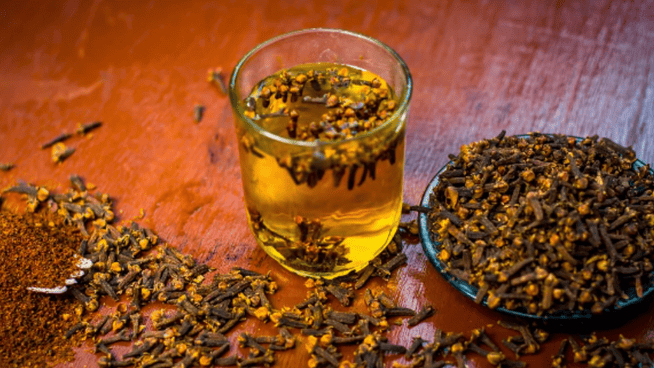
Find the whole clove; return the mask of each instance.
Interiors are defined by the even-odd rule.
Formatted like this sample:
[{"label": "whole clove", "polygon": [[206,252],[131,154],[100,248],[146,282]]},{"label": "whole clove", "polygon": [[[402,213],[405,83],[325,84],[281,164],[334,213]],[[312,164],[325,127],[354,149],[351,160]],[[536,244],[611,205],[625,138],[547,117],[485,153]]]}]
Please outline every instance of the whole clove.
[{"label": "whole clove", "polygon": [[115,335],[110,337],[106,337],[98,341],[98,344],[102,344],[103,345],[108,346],[115,343],[123,341],[129,341],[131,340],[131,336],[128,331],[121,331],[121,333]]},{"label": "whole clove", "polygon": [[334,284],[330,284],[325,287],[325,290],[331,294],[344,306],[349,306],[351,302],[352,294],[351,290],[342,287]]},{"label": "whole clove", "polygon": [[135,357],[136,358],[141,356],[150,350],[157,344],[158,340],[154,338],[148,338],[143,341],[141,345],[132,347],[134,348],[131,351],[123,355],[123,359]]},{"label": "whole clove", "polygon": [[62,142],[72,137],[72,134],[68,133],[62,133],[54,138],[42,144],[41,147],[43,149],[51,147],[58,143]]},{"label": "whole clove", "polygon": [[84,322],[79,322],[67,331],[64,336],[65,336],[66,339],[70,339],[74,334],[86,328],[87,326],[88,325]]},{"label": "whole clove", "polygon": [[395,308],[391,308],[384,311],[384,315],[387,317],[407,316],[412,317],[416,315],[415,311],[409,308],[401,307],[393,307]]},{"label": "whole clove", "polygon": [[98,128],[102,125],[102,121],[94,121],[94,122],[82,124],[78,125],[77,130],[76,128],[76,133],[80,135],[85,135],[94,130]]},{"label": "whole clove", "polygon": [[0,171],[8,171],[14,168],[15,166],[15,164],[13,163],[0,163]]},{"label": "whole clove", "polygon": [[380,342],[379,344],[379,348],[382,352],[392,354],[399,354],[404,355],[407,351],[407,349],[403,346],[389,343],[385,342]]},{"label": "whole clove", "polygon": [[410,326],[414,326],[418,324],[424,320],[430,317],[435,314],[436,310],[431,306],[430,307],[429,305],[424,307],[417,313],[414,316],[407,320],[407,324]]},{"label": "whole clove", "polygon": [[329,319],[337,321],[346,324],[352,324],[356,323],[357,318],[357,314],[353,312],[346,312],[332,311],[330,312],[329,313]]},{"label": "whole clove", "polygon": [[66,146],[60,142],[52,146],[51,156],[53,163],[61,163],[69,157],[75,152],[75,148]]},{"label": "whole clove", "polygon": [[231,355],[231,356],[220,358],[218,358],[214,360],[214,364],[218,366],[235,366],[239,363],[239,359],[237,355]]},{"label": "whole clove", "polygon": [[195,105],[193,109],[193,113],[194,119],[196,123],[200,123],[202,121],[206,107],[203,105]]},{"label": "whole clove", "polygon": [[207,81],[218,88],[220,92],[224,95],[228,95],[228,89],[226,83],[224,79],[222,68],[218,67],[219,68],[209,69],[208,72]]},{"label": "whole clove", "polygon": [[413,338],[412,343],[405,353],[405,358],[407,359],[412,356],[416,354],[423,346],[426,341],[421,338],[420,336],[417,336]]}]

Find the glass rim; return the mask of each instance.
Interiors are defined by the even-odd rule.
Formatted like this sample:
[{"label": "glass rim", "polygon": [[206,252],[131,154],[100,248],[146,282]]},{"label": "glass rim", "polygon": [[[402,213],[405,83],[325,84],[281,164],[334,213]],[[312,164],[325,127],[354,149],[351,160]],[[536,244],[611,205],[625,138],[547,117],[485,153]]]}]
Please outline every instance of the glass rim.
[{"label": "glass rim", "polygon": [[[311,147],[318,147],[336,145],[359,140],[364,139],[377,133],[392,122],[397,120],[407,111],[412,94],[413,84],[412,77],[409,68],[397,52],[384,43],[374,38],[355,32],[340,29],[330,28],[307,28],[299,30],[288,32],[269,39],[257,45],[243,56],[234,68],[229,79],[228,94],[233,109],[238,115],[238,117],[244,121],[253,129],[258,133],[270,139],[289,145]],[[239,76],[244,64],[253,56],[261,50],[268,46],[287,38],[312,32],[319,32],[344,34],[368,41],[379,46],[391,55],[398,63],[401,68],[405,78],[406,84],[403,89],[404,93],[395,112],[389,117],[387,117],[383,124],[367,132],[362,133],[350,138],[337,141],[305,141],[283,137],[267,130],[245,115],[236,92],[236,79]]]}]

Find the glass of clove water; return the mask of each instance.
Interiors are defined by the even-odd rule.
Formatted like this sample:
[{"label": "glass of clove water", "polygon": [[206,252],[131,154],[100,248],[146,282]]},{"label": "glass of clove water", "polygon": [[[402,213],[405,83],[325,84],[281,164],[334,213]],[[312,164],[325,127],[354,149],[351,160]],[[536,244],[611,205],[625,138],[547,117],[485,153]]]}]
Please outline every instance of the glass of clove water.
[{"label": "glass of clove water", "polygon": [[412,79],[407,66],[395,51],[379,41],[360,34],[334,29],[306,29],[278,36],[255,47],[240,60],[230,77],[229,94],[235,118],[245,203],[249,225],[259,245],[284,267],[303,276],[331,278],[361,269],[384,249],[393,237],[401,215],[406,122],[412,89]]}]

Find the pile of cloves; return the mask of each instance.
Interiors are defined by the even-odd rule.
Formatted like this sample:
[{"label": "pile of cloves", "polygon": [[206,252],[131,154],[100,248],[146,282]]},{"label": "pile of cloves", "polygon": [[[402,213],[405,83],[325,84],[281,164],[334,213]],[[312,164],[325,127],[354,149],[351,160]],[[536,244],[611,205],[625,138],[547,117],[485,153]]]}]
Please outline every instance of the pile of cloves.
[{"label": "pile of cloves", "polygon": [[[25,195],[29,211],[34,211],[43,206],[62,217],[64,221],[77,227],[84,238],[79,247],[79,255],[92,261],[93,265],[75,286],[69,286],[69,293],[81,303],[75,310],[79,322],[66,332],[65,337],[91,341],[97,354],[101,354],[97,364],[102,367],[184,367],[213,365],[266,366],[274,364],[274,352],[294,348],[297,336],[330,336],[334,345],[360,343],[368,336],[388,331],[390,318],[410,317],[412,326],[432,315],[435,311],[430,306],[419,312],[393,305],[389,297],[380,292],[365,291],[370,314],[335,311],[330,305],[332,298],[347,308],[355,296],[354,290],[361,288],[373,277],[388,279],[393,271],[406,262],[406,256],[402,251],[402,238],[398,233],[389,247],[363,271],[333,280],[310,281],[312,290],[306,300],[291,308],[274,308],[267,297],[276,291],[277,285],[270,276],[236,267],[226,274],[214,274],[211,280],[206,277],[215,270],[161,242],[152,231],[133,222],[126,226],[113,226],[114,216],[111,198],[105,194],[92,192],[96,188],[87,186],[78,175],[71,178],[71,189],[64,194],[52,193],[45,188],[22,183],[5,190]],[[249,355],[227,354],[230,349],[229,334],[248,317],[276,325],[279,334],[271,336],[256,336],[241,332],[235,340],[240,346],[249,349]],[[325,361],[333,363],[339,356],[334,347],[324,351],[316,348],[318,366]],[[108,313],[98,313],[106,296],[118,304]],[[130,341],[133,349],[119,356],[113,345]],[[145,314],[142,308],[156,302],[167,306]],[[334,352],[336,358],[328,358]]]},{"label": "pile of cloves", "polygon": [[[403,249],[403,236],[415,236],[416,221],[401,224],[400,229],[387,249],[363,270],[331,280],[307,280],[308,293],[305,300],[291,307],[276,308],[268,297],[279,288],[271,276],[237,267],[225,274],[214,273],[212,268],[159,241],[155,234],[133,222],[126,226],[114,226],[111,199],[106,194],[92,194],[79,176],[72,176],[72,189],[64,194],[54,194],[41,187],[21,183],[10,190],[25,194],[33,210],[42,205],[74,224],[87,234],[79,249],[80,254],[94,262],[93,268],[69,292],[81,302],[76,311],[79,322],[66,333],[67,338],[75,337],[90,341],[99,355],[98,366],[103,367],[140,367],[151,368],[209,366],[261,367],[275,365],[275,352],[295,348],[298,340],[302,340],[310,355],[308,367],[380,367],[393,360],[393,367],[429,368],[453,365],[463,368],[473,356],[482,356],[492,365],[503,367],[525,367],[525,362],[518,360],[522,355],[537,354],[549,335],[546,331],[529,325],[500,321],[498,326],[517,332],[502,341],[502,345],[515,354],[515,360],[508,358],[487,333],[489,326],[471,331],[468,337],[461,333],[445,332],[437,328],[431,341],[416,336],[408,347],[391,343],[387,336],[393,325],[405,323],[413,327],[437,312],[428,305],[417,311],[396,305],[390,296],[380,289],[363,289],[371,278],[389,279],[395,270],[407,262]],[[582,347],[570,337],[552,359],[553,367],[565,366],[567,343],[572,347],[575,362],[586,362],[591,367],[608,367],[626,362],[648,364],[653,346],[622,338],[617,343],[591,336]],[[238,331],[237,326],[248,318],[274,324],[278,332],[274,335],[260,336]],[[98,314],[102,296],[112,298],[118,304],[108,313]],[[348,311],[358,294],[362,295],[368,313]],[[341,348],[346,345],[354,346],[353,362],[345,360]],[[131,349],[119,356],[113,345],[131,343]],[[146,313],[144,307],[154,302],[163,303],[165,307]],[[248,354],[230,353],[232,343],[248,350]],[[417,206],[406,206],[405,212],[426,210]]]},{"label": "pile of cloves", "polygon": [[[637,342],[633,339],[626,338],[622,335],[616,340],[612,341],[604,337],[599,337],[594,333],[583,339],[581,344],[572,337],[562,340],[557,354],[553,356],[551,366],[554,368],[564,368],[571,361],[585,367],[596,368],[629,367],[650,367],[654,365],[651,355],[654,351],[654,344],[650,342],[643,343]],[[568,359],[569,351],[571,351],[572,359]]]},{"label": "pile of cloves", "polygon": [[[384,81],[368,72],[364,72],[344,66],[336,67],[318,67],[307,70],[299,67],[281,71],[261,81],[245,101],[246,110],[245,115],[255,121],[283,117],[289,120],[286,130],[290,138],[305,141],[313,141],[318,140],[326,142],[347,139],[369,131],[383,124],[385,119],[393,114],[398,105],[398,101],[391,87]],[[318,111],[325,112],[315,116]],[[313,109],[313,114],[307,113]]]},{"label": "pile of cloves", "polygon": [[643,295],[645,289],[651,287],[652,261],[654,255],[654,175],[648,166],[634,165],[636,158],[633,150],[596,136],[581,139],[560,135],[531,134],[525,137],[506,137],[503,132],[497,137],[463,146],[459,155],[450,155],[451,161],[440,175],[440,181],[431,195],[432,210],[429,215],[429,224],[434,240],[440,243],[438,258],[452,275],[478,288],[476,302],[484,301],[491,308],[519,309],[535,315],[583,310],[601,313],[623,299]]},{"label": "pile of cloves", "polygon": [[[356,349],[354,360],[354,366],[370,368],[383,366],[384,359],[386,355],[403,357],[408,363],[402,364],[396,361],[392,366],[396,368],[432,368],[453,365],[459,368],[465,368],[470,357],[474,355],[483,357],[491,365],[500,367],[521,368],[527,366],[524,361],[510,359],[501,351],[497,343],[492,340],[484,327],[470,331],[468,338],[462,333],[445,332],[440,329],[436,329],[432,341],[425,340],[418,336],[414,337],[411,345],[407,348],[403,346],[389,343],[387,338],[379,333],[368,334]],[[522,355],[537,354],[540,350],[540,344],[546,341],[549,336],[546,332],[528,325],[520,325],[499,321],[500,326],[518,330],[520,335],[513,336],[502,342],[515,353],[517,359]],[[517,341],[521,339],[534,341],[525,342],[515,349],[506,344],[510,340]],[[325,343],[322,339],[319,343]]]},{"label": "pile of cloves", "polygon": [[[43,204],[77,227],[85,236],[78,253],[93,261],[93,268],[69,291],[80,303],[76,311],[80,321],[65,334],[67,338],[77,337],[92,342],[96,353],[100,354],[99,367],[128,367],[137,366],[149,368],[205,366],[269,366],[274,364],[276,351],[293,349],[299,336],[305,341],[311,357],[308,363],[310,367],[337,367],[347,363],[338,348],[344,345],[356,345],[353,365],[371,367],[383,364],[385,356],[403,356],[417,367],[430,367],[421,363],[436,356],[438,352],[449,354],[448,341],[452,340],[452,355],[461,361],[466,353],[455,349],[465,341],[453,340],[451,335],[421,349],[425,341],[417,337],[409,348],[390,343],[385,335],[393,325],[405,320],[409,326],[414,326],[436,313],[432,306],[426,306],[418,311],[396,305],[382,290],[364,289],[363,297],[369,313],[334,310],[332,300],[347,308],[352,305],[357,290],[363,288],[372,277],[388,280],[396,269],[406,263],[401,233],[415,236],[416,222],[405,223],[384,252],[361,271],[331,280],[308,280],[306,284],[310,290],[305,300],[292,307],[274,308],[266,296],[276,291],[277,285],[270,276],[237,267],[227,274],[215,274],[210,282],[205,282],[205,276],[214,270],[165,244],[160,244],[155,234],[133,222],[128,226],[112,226],[114,218],[110,198],[105,194],[90,194],[81,177],[71,176],[72,189],[64,194],[53,194],[43,188],[22,183],[8,190],[26,194],[29,207],[33,210]],[[228,354],[230,346],[229,334],[248,317],[277,326],[278,334],[270,336],[255,336],[241,331],[236,338],[238,345],[249,350],[249,355]],[[102,315],[98,313],[104,295],[118,303],[111,313]],[[132,349],[119,357],[112,345],[130,341]],[[152,302],[162,302],[168,307],[146,314],[141,309]],[[492,357],[498,354],[481,352],[506,365],[512,361]],[[466,349],[480,354],[481,350],[465,342]]]},{"label": "pile of cloves", "polygon": [[[259,338],[253,340],[240,336],[238,342],[253,348],[250,355],[242,357],[237,355],[223,356],[229,351],[230,343],[226,335],[249,316],[263,320],[268,318],[272,310],[267,294],[273,293],[278,286],[269,276],[236,267],[228,274],[215,274],[211,282],[203,283],[206,274],[213,270],[206,265],[197,263],[191,258],[166,245],[160,245],[146,256],[131,261],[123,258],[120,252],[116,261],[109,263],[109,273],[103,272],[101,254],[97,263],[101,265],[81,290],[73,289],[74,294],[88,306],[90,297],[104,294],[121,301],[120,294],[124,294],[132,299],[129,303],[119,304],[115,313],[108,318],[104,317],[96,324],[85,321],[80,322],[84,336],[94,340],[96,351],[104,354],[98,364],[103,367],[133,366],[150,367],[183,367],[217,365],[257,366],[274,362],[272,351],[293,348],[294,340],[283,332],[276,336],[265,339],[271,345],[266,349],[262,349],[263,340]],[[152,330],[145,330],[141,307],[155,301],[165,303],[170,307],[157,310],[150,314]],[[134,341],[132,350],[119,359],[108,346],[119,341]],[[92,248],[103,254],[107,248],[101,247]],[[127,268],[126,272],[111,274],[120,269]],[[86,255],[94,259],[97,252]],[[259,341],[256,346],[252,341]]]},{"label": "pile of cloves", "polygon": [[[98,362],[101,367],[123,367],[127,366],[160,367],[203,365],[235,365],[246,366],[259,365],[261,359],[255,351],[248,357],[235,356],[221,357],[229,348],[229,341],[224,335],[244,320],[248,315],[264,320],[270,315],[272,307],[266,295],[274,292],[278,286],[269,276],[238,268],[227,274],[215,274],[211,282],[205,282],[205,275],[214,270],[165,244],[158,244],[158,238],[152,231],[133,222],[128,226],[112,226],[114,218],[111,200],[107,194],[92,194],[79,176],[71,176],[71,183],[73,188],[64,194],[53,194],[43,187],[35,187],[23,182],[4,191],[25,194],[28,210],[34,211],[41,205],[63,217],[64,221],[77,226],[84,238],[80,245],[79,255],[93,261],[93,266],[79,281],[77,285],[69,287],[70,294],[81,303],[75,310],[80,321],[65,334],[68,339],[79,333],[83,339],[92,341],[96,352],[102,355]],[[104,295],[119,303],[109,315],[97,316]],[[133,350],[118,358],[110,347],[122,341],[133,341]],[[280,350],[292,348],[295,340],[282,332],[275,340],[279,346],[269,348]],[[141,313],[142,307],[153,302],[165,303],[169,306],[148,315]],[[267,353],[264,361],[271,364],[272,354]],[[152,325],[152,330],[146,330],[146,325]]]},{"label": "pile of cloves", "polygon": [[347,248],[342,244],[345,238],[337,236],[325,236],[322,223],[319,219],[310,220],[300,216],[296,216],[295,221],[300,234],[299,239],[295,241],[271,230],[264,222],[259,212],[248,206],[248,212],[254,234],[257,239],[264,244],[272,247],[284,257],[290,266],[297,270],[320,271],[331,271],[338,265],[348,263]]},{"label": "pile of cloves", "polygon": [[[340,142],[379,129],[384,130],[376,135],[350,144],[321,146],[319,151],[311,150],[275,157],[279,166],[286,170],[296,185],[307,185],[313,189],[330,169],[335,187],[339,187],[345,181],[349,190],[375,178],[378,162],[387,161],[392,165],[396,162],[397,149],[404,140],[405,129],[385,129],[381,128],[397,110],[399,101],[388,84],[366,72],[343,66],[330,68],[298,69],[283,70],[263,80],[254,87],[252,93],[244,101],[244,115],[267,129],[279,124],[279,119],[288,120],[286,132],[291,139],[308,142],[317,141],[327,143]],[[264,157],[254,136],[244,130],[236,129],[243,150],[260,158]]]}]

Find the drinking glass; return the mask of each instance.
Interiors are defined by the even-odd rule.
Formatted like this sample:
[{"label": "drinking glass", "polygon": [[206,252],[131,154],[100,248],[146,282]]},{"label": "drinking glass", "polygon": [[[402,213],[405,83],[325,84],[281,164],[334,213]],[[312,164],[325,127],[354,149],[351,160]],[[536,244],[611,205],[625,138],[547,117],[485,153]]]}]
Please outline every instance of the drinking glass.
[{"label": "drinking glass", "polygon": [[[403,176],[406,125],[412,89],[412,79],[407,66],[396,52],[378,40],[356,33],[335,29],[305,29],[275,37],[257,46],[243,57],[232,72],[229,83],[229,95],[234,116],[248,224],[260,247],[284,267],[302,276],[331,278],[362,269],[391,241],[401,217]],[[251,117],[248,97],[259,82],[281,70],[305,64],[320,65],[325,63],[367,70],[383,78],[392,89],[398,100],[396,109],[381,125],[370,131],[339,141],[306,141],[284,137],[277,131],[266,130]]]}]

